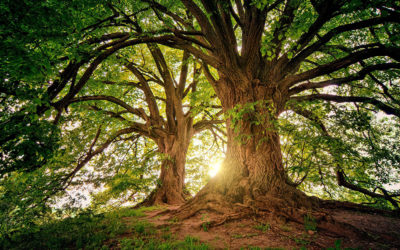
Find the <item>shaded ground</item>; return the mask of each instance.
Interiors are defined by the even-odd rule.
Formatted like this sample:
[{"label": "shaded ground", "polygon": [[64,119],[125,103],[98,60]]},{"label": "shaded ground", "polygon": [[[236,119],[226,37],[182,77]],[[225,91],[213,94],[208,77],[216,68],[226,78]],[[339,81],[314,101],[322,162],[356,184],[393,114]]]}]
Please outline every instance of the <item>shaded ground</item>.
[{"label": "shaded ground", "polygon": [[[157,229],[158,237],[162,238],[173,237],[181,241],[190,235],[209,245],[212,249],[256,249],[260,248],[297,249],[301,248],[312,249],[318,249],[331,248],[336,249],[347,248],[370,249],[400,249],[400,218],[396,218],[379,215],[339,209],[324,211],[330,213],[337,223],[346,223],[351,230],[358,232],[353,234],[346,231],[333,232],[320,228],[312,217],[306,219],[306,224],[301,224],[277,219],[266,213],[260,213],[248,217],[225,222],[218,225],[212,225],[212,222],[221,221],[222,216],[211,212],[204,212],[183,221],[173,219],[172,213],[179,207],[170,206],[157,210],[149,211],[142,219],[154,224]],[[128,224],[135,223],[137,218],[125,217],[124,222]]]}]

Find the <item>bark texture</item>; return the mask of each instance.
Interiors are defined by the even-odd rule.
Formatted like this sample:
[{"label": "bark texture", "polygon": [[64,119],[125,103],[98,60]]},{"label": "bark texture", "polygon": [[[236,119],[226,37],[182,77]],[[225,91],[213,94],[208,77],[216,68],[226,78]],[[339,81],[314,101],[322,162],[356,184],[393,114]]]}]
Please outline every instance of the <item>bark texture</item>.
[{"label": "bark texture", "polygon": [[268,87],[262,84],[258,78],[250,80],[249,77],[230,74],[229,78],[221,77],[215,85],[218,96],[226,113],[230,114],[227,120],[227,129],[228,145],[226,158],[218,175],[199,192],[194,199],[183,206],[178,216],[182,218],[189,217],[203,209],[210,209],[223,214],[235,214],[239,210],[246,208],[256,211],[265,210],[301,221],[304,214],[317,205],[318,200],[307,196],[290,184],[283,166],[279,135],[274,124],[277,118],[284,108],[285,96],[271,83]]},{"label": "bark texture", "polygon": [[178,205],[184,203],[190,195],[185,192],[185,186],[184,182],[185,176],[185,168],[186,156],[191,136],[184,136],[184,134],[177,138],[173,135],[166,139],[160,139],[158,145],[160,152],[163,153],[163,157],[158,185],[156,189],[140,204],[145,206],[166,204],[173,205]]}]

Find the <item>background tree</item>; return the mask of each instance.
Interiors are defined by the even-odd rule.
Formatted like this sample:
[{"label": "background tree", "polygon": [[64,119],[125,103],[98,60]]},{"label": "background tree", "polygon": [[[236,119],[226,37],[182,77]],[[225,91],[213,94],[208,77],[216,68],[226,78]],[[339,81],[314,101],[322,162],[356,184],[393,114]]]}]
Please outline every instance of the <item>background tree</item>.
[{"label": "background tree", "polygon": [[[95,105],[89,107],[94,111],[100,112],[128,125],[115,130],[118,125],[113,124],[111,136],[103,138],[104,130],[111,130],[100,126],[93,132],[91,140],[87,146],[80,149],[88,151],[78,159],[74,170],[62,179],[60,189],[65,189],[79,170],[83,168],[93,157],[97,156],[115,142],[128,139],[130,133],[134,132],[155,140],[164,157],[159,190],[152,195],[149,203],[157,202],[178,203],[183,201],[184,160],[191,136],[222,121],[209,121],[205,118],[200,122],[194,118],[206,105],[207,100],[199,100],[191,91],[205,88],[197,85],[200,68],[193,67],[193,73],[189,72],[190,57],[187,53],[182,55],[181,74],[171,71],[160,48],[155,44],[150,45],[153,57],[156,62],[150,72],[143,68],[144,60],[141,68],[126,59],[135,50],[127,51],[122,48],[153,40],[140,38],[143,34],[134,14],[129,17],[125,15],[124,11],[109,3],[99,4],[83,1],[78,3],[62,4],[48,3],[34,7],[29,14],[41,18],[37,23],[30,24],[24,17],[15,13],[17,7],[10,3],[6,12],[11,18],[17,19],[16,25],[25,26],[30,35],[28,39],[14,38],[20,43],[18,49],[14,43],[5,44],[14,52],[18,50],[26,50],[34,44],[39,44],[34,49],[24,52],[27,57],[39,57],[42,70],[33,74],[37,79],[29,78],[30,73],[23,70],[18,71],[12,66],[27,67],[31,62],[25,62],[17,66],[21,58],[10,54],[4,55],[3,60],[8,66],[4,70],[3,84],[4,96],[3,102],[4,112],[2,127],[2,153],[5,160],[0,173],[7,173],[17,170],[33,170],[42,166],[51,157],[50,153],[57,148],[57,130],[46,119],[38,118],[46,112],[46,117],[52,116],[52,108],[56,110],[54,123],[58,123],[62,113],[71,103],[93,101],[107,101],[124,109],[121,113],[114,107],[118,112],[103,110]],[[100,84],[95,85],[91,79],[96,69],[102,64],[119,72],[121,67],[130,70],[136,82],[115,83],[109,82],[109,77]],[[108,92],[99,90],[106,85],[119,86],[128,96],[130,88],[134,88],[135,93],[129,97],[142,98],[136,89],[141,89],[144,95],[142,100],[148,104],[146,110],[142,108],[134,108],[121,99],[116,98],[114,94],[121,95],[115,87],[109,87]],[[68,17],[59,24],[57,18],[49,20],[46,12],[60,12],[64,8],[68,9]],[[43,31],[44,26],[54,24],[54,30],[59,30],[60,39],[52,39],[50,35]],[[153,81],[156,85],[165,90],[156,100],[148,81]],[[16,95],[16,88],[22,88],[23,83],[32,86],[26,89],[27,97],[22,94]],[[135,25],[135,41],[126,43],[129,38],[132,24]],[[93,7],[99,8],[89,17],[84,17],[81,12],[91,11]],[[6,29],[11,34],[20,27],[11,26]],[[212,117],[213,109],[209,106],[208,117]],[[187,87],[188,75],[194,79]],[[135,116],[135,122],[126,121],[127,115],[131,119]],[[80,18],[84,19],[75,25],[74,20]],[[162,105],[163,118],[157,105]],[[94,91],[96,95],[82,96],[84,92],[92,95]],[[173,74],[179,76],[179,80],[173,78]],[[125,59],[115,58],[118,50],[118,56]],[[116,74],[113,78],[124,77]],[[132,8],[140,10],[140,5]],[[189,104],[196,105],[200,103],[196,108]],[[106,92],[110,95],[100,95]],[[98,87],[98,91],[91,90]],[[26,102],[33,99],[33,103]],[[137,136],[130,139],[137,140]],[[15,108],[8,109],[10,105]],[[47,86],[42,83],[47,81]]]},{"label": "background tree", "polygon": [[[93,157],[103,152],[115,140],[119,140],[122,135],[136,140],[139,135],[152,140],[157,146],[162,158],[161,171],[157,188],[143,203],[147,205],[167,203],[168,204],[182,204],[185,199],[184,187],[186,154],[191,140],[194,135],[206,129],[210,129],[223,121],[217,119],[218,115],[218,105],[216,112],[211,98],[198,100],[193,94],[197,88],[207,91],[204,82],[200,77],[201,70],[198,63],[190,58],[187,53],[176,55],[177,51],[165,48],[163,53],[160,47],[155,44],[149,44],[147,48],[133,48],[142,51],[136,56],[131,56],[133,50],[129,49],[121,50],[107,61],[103,61],[103,67],[97,70],[95,74],[82,90],[73,98],[68,101],[68,105],[73,103],[79,103],[84,108],[111,117],[114,121],[107,127],[120,128],[114,132],[107,128],[100,128],[93,140],[93,146],[99,139],[101,133],[106,133],[105,137],[97,148],[91,147],[85,156],[68,177],[71,178]],[[77,112],[83,108],[76,110],[70,105],[70,112]],[[179,72],[170,70],[180,68]],[[202,111],[206,116],[200,117]],[[181,61],[176,59],[180,55]],[[169,65],[165,57],[169,58]]]}]

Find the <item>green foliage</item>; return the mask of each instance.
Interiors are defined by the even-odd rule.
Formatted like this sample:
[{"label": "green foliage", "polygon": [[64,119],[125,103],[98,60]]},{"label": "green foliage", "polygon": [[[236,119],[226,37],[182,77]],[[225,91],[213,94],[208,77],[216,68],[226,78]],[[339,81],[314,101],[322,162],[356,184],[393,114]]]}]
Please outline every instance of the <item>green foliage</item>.
[{"label": "green foliage", "polygon": [[134,228],[135,232],[141,235],[143,235],[145,236],[154,234],[154,226],[148,222],[146,221],[138,221],[134,226]]},{"label": "green foliage", "polygon": [[[57,204],[57,199],[66,194],[63,189],[90,186],[91,209],[103,209],[129,202],[139,202],[157,185],[158,167],[165,158],[156,152],[158,144],[148,138],[120,135],[107,149],[91,158],[82,169],[75,170],[89,154],[102,146],[116,132],[137,122],[154,123],[152,119],[144,121],[115,103],[96,101],[72,103],[67,107],[57,126],[52,123],[57,113],[53,105],[72,91],[96,57],[112,46],[101,48],[104,42],[92,42],[104,35],[125,32],[132,38],[171,35],[177,22],[172,15],[161,15],[143,1],[52,0],[42,1],[27,0],[19,1],[4,0],[0,4],[0,14],[5,22],[0,22],[0,114],[0,216],[1,236],[14,235],[38,226]],[[257,137],[257,144],[268,143],[267,131],[280,131],[285,167],[289,176],[304,191],[321,197],[370,203],[379,208],[390,208],[391,204],[385,199],[372,199],[339,186],[334,173],[339,170],[344,172],[348,181],[362,188],[383,194],[389,184],[398,182],[400,176],[399,119],[382,115],[377,107],[369,104],[327,104],[317,101],[297,105],[313,113],[317,120],[322,120],[329,134],[324,133],[323,128],[317,121],[311,121],[288,111],[278,117],[276,108],[269,99],[237,105],[226,113],[240,143],[245,143]],[[292,60],[337,27],[375,17],[379,18],[389,16],[398,6],[392,1],[385,0],[371,1],[335,1],[330,4],[331,9],[338,8],[321,27],[307,38],[309,44],[303,46],[297,42],[313,28],[313,24],[320,17],[324,17],[325,1],[287,1],[257,0],[249,3],[260,10],[271,4],[278,4],[267,14],[260,41],[260,53],[267,61],[259,65],[280,63]],[[170,68],[172,81],[177,81],[183,51],[159,45],[167,64],[155,63],[145,43],[119,50],[101,62],[75,97],[99,95],[113,96],[148,115],[149,110],[144,101],[143,86],[136,87],[138,78],[123,68],[126,59],[138,65],[149,82],[164,123],[167,118],[166,94],[163,86],[160,67]],[[351,51],[362,51],[357,46],[373,45],[377,48],[393,48],[396,52],[400,44],[398,22],[386,23],[336,34],[325,44],[312,53],[292,72],[264,72],[272,79],[278,77],[284,80],[292,74],[300,74],[349,55]],[[370,71],[365,79],[334,85],[328,90],[324,89],[303,91],[301,95],[320,93],[374,98],[393,108],[399,108],[399,70],[394,69]],[[195,194],[208,180],[207,167],[223,149],[209,138],[216,138],[214,133],[197,134],[196,141],[191,144],[187,161],[187,189]],[[191,88],[181,103],[194,122],[214,117],[217,112],[213,107],[222,104],[214,97],[216,92],[203,75],[195,76],[189,73],[191,79],[198,82],[196,88]],[[345,78],[366,67],[398,60],[380,56],[361,59],[345,68],[309,80],[313,82]],[[201,31],[200,24],[188,12],[180,1],[157,1],[177,16],[193,23],[194,30]],[[76,75],[63,82],[62,72],[70,65],[79,65]],[[149,242],[126,240],[124,247],[158,244]],[[242,26],[236,24],[237,49],[242,48]],[[199,67],[198,55],[182,63],[191,67]],[[146,234],[146,225],[137,225],[137,233]],[[220,75],[215,68],[209,67],[210,73],[217,80]],[[293,8],[292,18],[283,14],[286,8]],[[219,50],[198,49],[198,53],[212,53]],[[49,91],[56,83],[61,83],[57,91]],[[158,125],[152,124],[147,130],[154,132]],[[78,197],[72,197],[72,202],[82,205]],[[220,2],[222,10],[228,10],[228,4]],[[203,230],[208,230],[208,222],[203,222]],[[205,13],[208,19],[212,20],[212,13]],[[224,133],[223,125],[218,125],[218,129]],[[265,68],[255,70],[261,75]],[[261,84],[271,84],[265,78]],[[134,19],[126,21],[126,15]],[[203,5],[196,1],[203,11]]]},{"label": "green foliage", "polygon": [[[54,71],[54,63],[58,60],[60,55],[67,55],[73,57],[77,57],[79,49],[73,44],[77,42],[81,39],[83,28],[94,22],[109,12],[103,8],[103,5],[93,0],[85,0],[59,1],[53,0],[38,2],[33,0],[19,1],[6,0],[1,2],[0,9],[0,14],[6,22],[2,22],[0,28],[2,30],[0,46],[2,49],[0,53],[0,61],[2,66],[0,72],[2,85],[5,78],[10,81],[1,87],[21,88],[33,83],[25,80],[49,79],[47,74]],[[14,82],[14,81],[24,80],[23,82]],[[34,88],[41,87],[33,85]]]},{"label": "green foliage", "polygon": [[[234,130],[237,135],[235,138],[239,143],[244,144],[251,140],[254,136],[261,137],[258,143],[257,147],[264,142],[269,140],[268,132],[275,131],[276,122],[275,115],[276,110],[272,101],[268,100],[259,100],[259,101],[242,104],[238,104],[232,109],[228,110],[227,114],[230,119],[230,125]],[[242,124],[249,124],[254,127],[260,127],[259,132],[255,133],[254,132],[250,133],[249,128],[244,128]]]},{"label": "green foliage", "polygon": [[191,236],[186,236],[183,241],[176,241],[172,240],[163,242],[154,238],[143,240],[139,238],[132,238],[134,239],[126,238],[120,240],[120,245],[121,249],[146,249],[169,250],[175,249],[184,250],[188,249],[191,250],[205,250],[209,249],[208,245],[201,243],[198,239]]},{"label": "green foliage", "polygon": [[[137,233],[143,236],[153,235],[155,231],[154,226],[146,221],[137,220],[144,215],[144,211],[149,211],[153,209],[159,209],[154,207],[136,209],[126,208],[114,209],[108,212],[102,213],[98,213],[91,210],[82,210],[72,211],[71,215],[67,215],[67,211],[60,212],[59,216],[53,212],[49,213],[40,220],[36,220],[36,223],[28,224],[13,231],[0,236],[0,247],[3,249],[60,249],[71,248],[98,249],[103,245],[106,240],[113,239],[117,236],[131,231],[127,223],[125,223],[123,218],[128,218],[134,221],[133,229]],[[132,240],[125,240],[123,244],[127,247],[132,244]],[[67,216],[64,220],[62,218]]]},{"label": "green foliage", "polygon": [[[59,131],[56,126],[44,120],[40,120],[36,114],[24,114],[21,112],[10,117],[4,116],[0,116],[0,158],[2,159],[0,162],[0,178],[6,174],[16,170],[23,171],[32,171],[44,165],[47,161],[51,160],[59,145]],[[0,104],[0,112],[6,110],[2,109]]]},{"label": "green foliage", "polygon": [[127,229],[118,217],[106,215],[107,214],[94,214],[89,211],[63,220],[51,220],[47,223],[19,230],[12,233],[3,238],[2,237],[1,246],[8,249],[65,249],[66,247],[92,249],[99,248],[105,240],[113,237],[126,231]]},{"label": "green foliage", "polygon": [[202,214],[201,218],[202,224],[202,228],[204,232],[207,232],[209,229],[211,223],[208,218],[208,214],[204,213],[205,214]]},{"label": "green foliage", "polygon": [[334,247],[328,247],[327,250],[343,250],[341,249],[348,250],[355,250],[360,248],[344,248],[340,245],[342,245],[342,241],[340,240],[336,240],[334,243]]},{"label": "green foliage", "polygon": [[82,48],[77,49],[75,43],[79,42],[83,34],[78,31],[96,19],[82,12],[82,8],[89,9],[100,16],[107,12],[94,0],[54,1],[43,1],[39,3],[33,0],[19,1],[11,1],[5,0],[0,5],[0,14],[5,21],[0,24],[1,35],[0,44],[1,49],[0,56],[0,106],[0,156],[2,160],[0,166],[0,175],[14,170],[29,171],[38,168],[51,158],[57,148],[57,143],[59,139],[58,129],[43,118],[49,118],[51,114],[50,105],[51,100],[46,90],[47,86],[55,81],[55,77],[66,64],[58,59],[63,56],[73,59],[81,52]]},{"label": "green foliage", "polygon": [[250,124],[258,126],[265,123],[268,116],[272,116],[275,110],[274,106],[272,102],[267,100],[261,100],[254,102],[242,104],[238,104],[232,109],[227,112],[227,113],[231,120],[231,127],[234,128],[236,132],[240,132],[241,127],[240,121],[250,121]]},{"label": "green foliage", "polygon": [[5,177],[0,180],[0,238],[6,237],[7,235],[16,231],[28,229],[35,226],[40,221],[47,217],[51,212],[51,208],[46,200],[61,188],[60,178],[61,178],[63,174],[57,173],[57,169],[50,169],[46,167],[41,168],[27,173],[21,172],[14,172]]},{"label": "green foliage", "polygon": [[121,250],[127,250],[134,249],[135,240],[133,239],[128,238],[124,238],[122,239],[121,239],[119,243],[120,243],[120,246]]},{"label": "green foliage", "polygon": [[[305,180],[301,183],[300,188],[308,192],[330,199],[352,200],[354,202],[372,203],[372,199],[358,193],[345,188],[338,187],[336,176],[331,174],[340,167],[345,173],[348,181],[368,190],[373,190],[377,187],[387,188],[389,184],[398,180],[400,159],[398,146],[395,139],[400,133],[397,118],[392,118],[381,115],[376,118],[370,110],[361,107],[355,108],[348,105],[335,106],[318,103],[311,103],[299,108],[312,111],[316,119],[311,121],[293,113],[284,114],[279,121],[279,129],[281,137],[285,165],[291,178],[296,182],[301,181],[305,176]],[[390,209],[391,205],[388,201],[382,199],[376,199],[373,206]],[[327,136],[320,126],[319,121],[323,124],[330,136]]]}]

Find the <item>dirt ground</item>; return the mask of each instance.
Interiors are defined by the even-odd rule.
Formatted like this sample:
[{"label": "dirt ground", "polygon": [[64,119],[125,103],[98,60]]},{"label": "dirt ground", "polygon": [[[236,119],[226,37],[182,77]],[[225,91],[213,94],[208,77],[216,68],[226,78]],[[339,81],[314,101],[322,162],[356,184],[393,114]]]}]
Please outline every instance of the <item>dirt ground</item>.
[{"label": "dirt ground", "polygon": [[175,220],[172,214],[179,207],[169,206],[156,211],[146,212],[147,216],[142,218],[151,222],[159,229],[168,227],[169,231],[178,239],[183,239],[188,235],[199,238],[201,242],[206,243],[214,249],[246,249],[253,247],[276,249],[343,249],[347,248],[358,249],[400,249],[400,218],[389,217],[375,214],[338,209],[325,211],[333,216],[335,223],[345,223],[348,230],[338,231],[319,228],[318,224],[310,218],[303,224],[277,219],[268,213],[253,215],[224,222],[216,225],[215,221],[223,221],[224,216],[210,212],[205,211],[183,221]]}]

